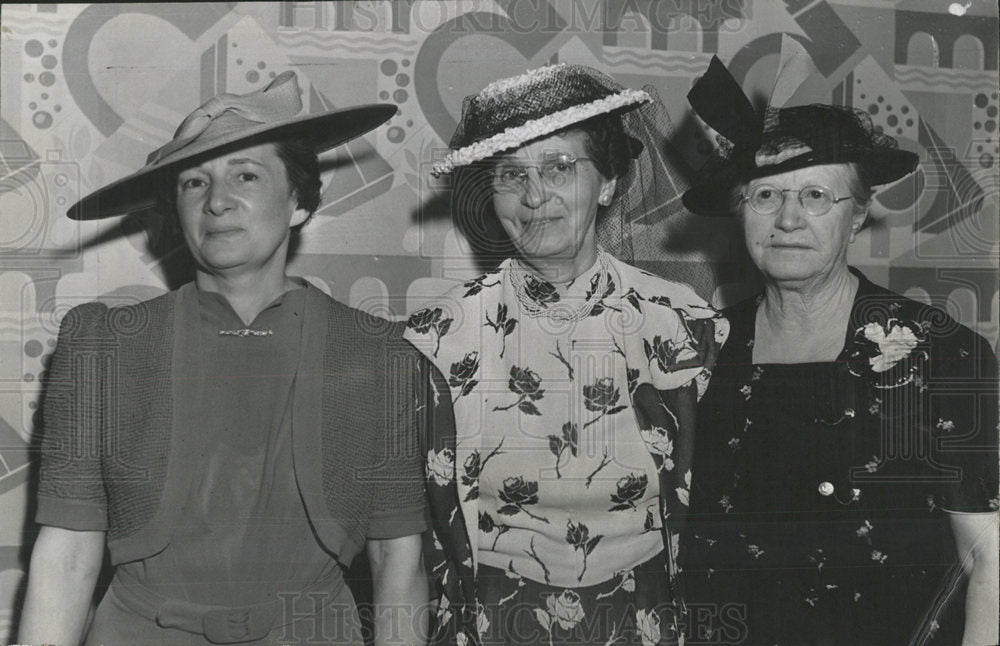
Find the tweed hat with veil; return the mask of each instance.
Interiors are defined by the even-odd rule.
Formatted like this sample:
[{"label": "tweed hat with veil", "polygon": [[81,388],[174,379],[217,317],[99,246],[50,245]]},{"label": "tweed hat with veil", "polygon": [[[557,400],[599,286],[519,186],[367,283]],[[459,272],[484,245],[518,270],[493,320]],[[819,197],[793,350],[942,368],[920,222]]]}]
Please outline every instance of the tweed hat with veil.
[{"label": "tweed hat with veil", "polygon": [[608,76],[590,67],[563,63],[544,67],[514,77],[495,81],[464,101],[461,120],[450,142],[450,152],[431,169],[435,177],[454,173],[452,212],[460,229],[479,251],[500,256],[509,255],[511,246],[497,243],[495,235],[499,228],[493,217],[490,158],[531,141],[597,119],[621,122],[608,130],[621,139],[614,144],[625,150],[632,161],[618,178],[615,197],[597,216],[597,242],[608,252],[627,262],[655,255],[662,241],[656,234],[657,224],[681,209],[680,196],[685,187],[666,159],[673,126],[655,90],[649,85],[640,90],[626,88]]}]

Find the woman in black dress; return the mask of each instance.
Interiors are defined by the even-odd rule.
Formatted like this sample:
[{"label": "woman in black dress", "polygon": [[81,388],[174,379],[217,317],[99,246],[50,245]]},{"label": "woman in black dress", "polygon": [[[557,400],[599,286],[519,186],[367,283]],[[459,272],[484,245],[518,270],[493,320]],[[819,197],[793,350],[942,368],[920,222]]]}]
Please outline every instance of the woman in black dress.
[{"label": "woman in black dress", "polygon": [[723,311],[732,329],[699,410],[685,569],[692,615],[717,619],[710,632],[706,625],[698,643],[802,644],[997,643],[997,363],[990,344],[940,311],[875,285],[846,262],[847,249],[866,220],[873,186],[895,181],[916,169],[917,155],[896,149],[896,141],[875,131],[865,113],[819,104],[772,110],[760,117],[718,59],[688,95],[696,113],[733,144],[725,158],[684,195],[685,206],[698,214],[739,216],[750,256],[764,279],[764,293]]}]

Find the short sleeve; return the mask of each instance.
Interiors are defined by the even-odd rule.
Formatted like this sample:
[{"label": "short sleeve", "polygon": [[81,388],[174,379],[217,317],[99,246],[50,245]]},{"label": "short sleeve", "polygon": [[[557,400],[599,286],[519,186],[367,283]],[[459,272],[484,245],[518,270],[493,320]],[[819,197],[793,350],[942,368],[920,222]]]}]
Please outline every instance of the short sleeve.
[{"label": "short sleeve", "polygon": [[42,400],[41,456],[36,523],[83,531],[107,531],[107,507],[101,471],[100,451],[106,414],[112,409],[107,402],[108,392],[105,370],[113,356],[109,349],[105,306],[95,303],[75,307],[63,319]]},{"label": "short sleeve", "polygon": [[424,462],[421,452],[421,438],[426,431],[428,408],[427,365],[420,355],[405,341],[398,339],[391,342],[389,377],[386,381],[388,393],[385,401],[389,411],[384,439],[381,443],[384,453],[380,468],[374,475],[376,479],[370,486],[377,487],[372,496],[373,506],[369,519],[368,539],[388,539],[423,533],[429,526],[429,515],[424,486]]},{"label": "short sleeve", "polygon": [[686,285],[670,282],[641,272],[633,286],[627,288],[623,298],[623,314],[626,353],[631,367],[639,371],[636,377],[639,383],[651,383],[657,390],[664,391],[682,387],[696,381],[698,398],[705,391],[718,353],[728,336],[729,326],[725,318]]},{"label": "short sleeve", "polygon": [[956,329],[950,334],[939,336],[933,340],[931,366],[926,385],[930,399],[931,437],[938,448],[937,461],[944,466],[959,469],[958,476],[941,485],[937,494],[937,505],[948,511],[973,513],[997,511],[1000,506],[998,495],[998,463],[1000,456],[998,440],[998,366],[995,354],[985,339],[956,324]]}]

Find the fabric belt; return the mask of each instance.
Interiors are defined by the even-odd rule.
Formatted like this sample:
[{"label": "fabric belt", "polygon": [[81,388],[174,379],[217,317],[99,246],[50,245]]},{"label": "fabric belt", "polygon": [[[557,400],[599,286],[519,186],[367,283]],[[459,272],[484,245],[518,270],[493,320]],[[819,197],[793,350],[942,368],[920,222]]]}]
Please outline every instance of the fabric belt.
[{"label": "fabric belt", "polygon": [[[137,614],[154,622],[162,628],[170,628],[203,635],[208,641],[218,644],[227,644],[258,640],[268,635],[272,629],[292,621],[280,621],[285,601],[278,599],[258,604],[236,607],[206,605],[160,595],[150,590],[132,576],[118,571],[110,589],[125,606]],[[337,597],[345,583],[337,567],[333,567],[328,574],[295,593],[299,595],[322,591],[327,593],[327,604]]]}]

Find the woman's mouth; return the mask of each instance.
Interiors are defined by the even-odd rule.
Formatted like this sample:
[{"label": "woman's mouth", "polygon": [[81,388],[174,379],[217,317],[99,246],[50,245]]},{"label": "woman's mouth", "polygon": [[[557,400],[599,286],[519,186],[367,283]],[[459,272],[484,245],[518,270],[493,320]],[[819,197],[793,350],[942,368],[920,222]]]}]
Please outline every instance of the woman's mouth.
[{"label": "woman's mouth", "polygon": [[237,233],[242,230],[238,227],[229,227],[225,228],[221,228],[217,229],[206,230],[206,236],[222,236]]}]

